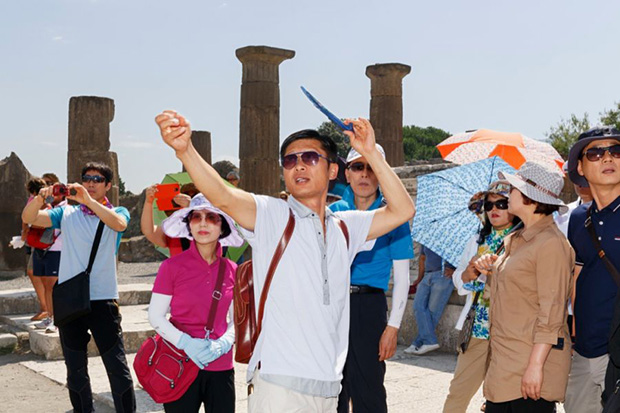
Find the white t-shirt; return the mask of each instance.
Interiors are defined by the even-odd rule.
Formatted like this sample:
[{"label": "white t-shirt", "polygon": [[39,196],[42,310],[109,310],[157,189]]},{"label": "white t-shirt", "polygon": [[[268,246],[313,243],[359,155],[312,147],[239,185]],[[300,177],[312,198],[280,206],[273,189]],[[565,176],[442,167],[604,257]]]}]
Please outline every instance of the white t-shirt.
[{"label": "white t-shirt", "polygon": [[[350,281],[350,266],[358,252],[372,249],[374,241],[366,242],[367,237],[375,211],[346,211],[334,213],[326,209],[327,242],[324,237],[323,228],[318,215],[290,196],[288,202],[267,196],[253,195],[257,206],[256,224],[253,232],[240,229],[253,249],[253,270],[255,294],[255,304],[257,309],[269,264],[289,218],[289,209],[293,210],[295,217],[295,226],[293,234],[275,272],[266,301],[261,333],[249,364],[247,380],[251,380],[259,361],[261,379],[306,394],[322,397],[337,397],[340,391],[340,384],[348,348]],[[347,251],[345,237],[334,219],[334,215],[346,223],[349,234],[349,247]]]}]

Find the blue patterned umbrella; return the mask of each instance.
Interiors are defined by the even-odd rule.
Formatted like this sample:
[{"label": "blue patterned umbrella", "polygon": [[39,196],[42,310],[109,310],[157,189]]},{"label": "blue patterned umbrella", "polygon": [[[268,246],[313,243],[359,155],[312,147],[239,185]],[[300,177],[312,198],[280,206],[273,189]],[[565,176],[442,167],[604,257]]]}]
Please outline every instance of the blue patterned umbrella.
[{"label": "blue patterned umbrella", "polygon": [[424,245],[442,257],[454,266],[458,265],[462,253],[469,238],[477,232],[479,227],[479,221],[473,213],[468,210],[468,202],[475,193],[487,189],[489,184],[498,179],[496,174],[500,171],[514,173],[515,169],[496,156],[491,158],[430,174],[418,177],[418,191],[416,201],[416,214],[413,221],[412,234],[413,240]]}]

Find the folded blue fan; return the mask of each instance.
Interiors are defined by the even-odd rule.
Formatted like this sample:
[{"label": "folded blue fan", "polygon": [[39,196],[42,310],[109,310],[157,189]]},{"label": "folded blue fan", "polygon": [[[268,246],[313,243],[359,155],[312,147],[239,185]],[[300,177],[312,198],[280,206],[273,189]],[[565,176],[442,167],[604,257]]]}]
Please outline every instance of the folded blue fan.
[{"label": "folded blue fan", "polygon": [[347,125],[343,123],[341,119],[336,116],[327,109],[311,94],[301,85],[301,89],[308,99],[312,102],[314,106],[318,109],[325,115],[336,125],[343,130],[353,131],[353,127],[351,124]]}]

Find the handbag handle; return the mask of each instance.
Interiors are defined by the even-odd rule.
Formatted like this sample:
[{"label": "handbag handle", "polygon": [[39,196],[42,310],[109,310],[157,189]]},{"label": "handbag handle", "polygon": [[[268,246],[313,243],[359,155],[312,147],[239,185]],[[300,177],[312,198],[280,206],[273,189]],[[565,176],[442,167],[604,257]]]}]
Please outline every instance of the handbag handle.
[{"label": "handbag handle", "polygon": [[620,274],[608,257],[602,247],[597,235],[591,219],[592,211],[593,206],[591,204],[587,211],[587,217],[585,222],[585,226],[588,231],[590,235],[594,245],[600,258],[604,263],[607,269],[612,276],[616,284],[620,287]]},{"label": "handbag handle", "polygon": [[90,255],[88,265],[85,272],[90,276],[94,262],[98,249],[102,235],[103,230],[105,225],[103,221],[100,220],[97,228],[94,241],[92,246]]},{"label": "handbag handle", "polygon": [[295,225],[295,219],[292,211],[289,207],[289,218],[283,234],[276,248],[269,267],[263,288],[261,293],[257,323],[257,327],[254,334],[253,340],[255,343],[261,331],[262,321],[265,303],[272,279],[278,264],[291,238]]}]

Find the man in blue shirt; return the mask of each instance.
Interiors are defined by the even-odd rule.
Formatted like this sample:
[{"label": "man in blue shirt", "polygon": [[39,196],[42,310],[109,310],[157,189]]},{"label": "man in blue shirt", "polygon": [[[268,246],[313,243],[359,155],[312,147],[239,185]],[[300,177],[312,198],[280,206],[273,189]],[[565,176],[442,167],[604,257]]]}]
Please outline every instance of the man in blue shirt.
[{"label": "man in blue shirt", "polygon": [[[372,250],[358,253],[351,268],[350,324],[348,353],[343,375],[342,388],[338,402],[338,412],[345,413],[349,411],[349,401],[353,406],[353,411],[378,413],[387,412],[386,392],[384,386],[385,360],[393,356],[396,349],[398,332],[407,301],[409,282],[409,260],[413,258],[413,249],[409,223],[407,222],[378,238]],[[347,168],[345,172],[349,185],[345,190],[341,200],[329,206],[332,211],[361,210],[375,210],[386,203],[379,189],[378,179],[365,158],[352,148],[347,157]],[[385,296],[388,286],[392,267],[394,267],[394,284],[392,296],[392,310],[387,321],[387,302]],[[383,148],[376,143],[377,150],[385,157]]]},{"label": "man in blue shirt", "polygon": [[67,185],[70,193],[67,197],[80,205],[69,205],[49,210],[39,210],[45,199],[53,193],[53,187],[43,188],[35,198],[25,208],[22,214],[23,221],[32,225],[61,229],[63,234],[63,245],[60,264],[58,282],[62,283],[84,271],[87,267],[98,224],[101,220],[105,225],[90,276],[90,290],[91,312],[59,327],[61,343],[67,369],[67,385],[74,412],[93,412],[93,399],[87,367],[87,345],[90,338],[89,329],[95,341],[108,375],[116,412],[135,412],[136,405],[131,374],[126,360],[121,327],[121,319],[118,303],[118,292],[116,274],[116,255],[122,233],[127,227],[130,215],[125,207],[114,208],[105,196],[112,185],[113,172],[106,164],[88,163],[82,170],[82,185],[76,183]]},{"label": "man in blue shirt", "polygon": [[613,127],[594,127],[582,134],[570,150],[568,171],[570,179],[577,185],[590,187],[593,199],[592,203],[581,205],[572,212],[569,223],[568,238],[576,253],[574,309],[575,327],[575,345],[570,375],[566,394],[565,409],[567,413],[599,413],[602,409],[601,394],[613,391],[614,380],[610,382],[604,379],[606,370],[609,376],[617,375],[617,371],[620,367],[620,355],[609,351],[620,337],[613,337],[609,343],[610,329],[617,330],[618,322],[613,322],[614,308],[618,293],[618,284],[599,255],[592,238],[585,225],[589,215],[600,244],[613,265],[620,271],[620,132]]}]

